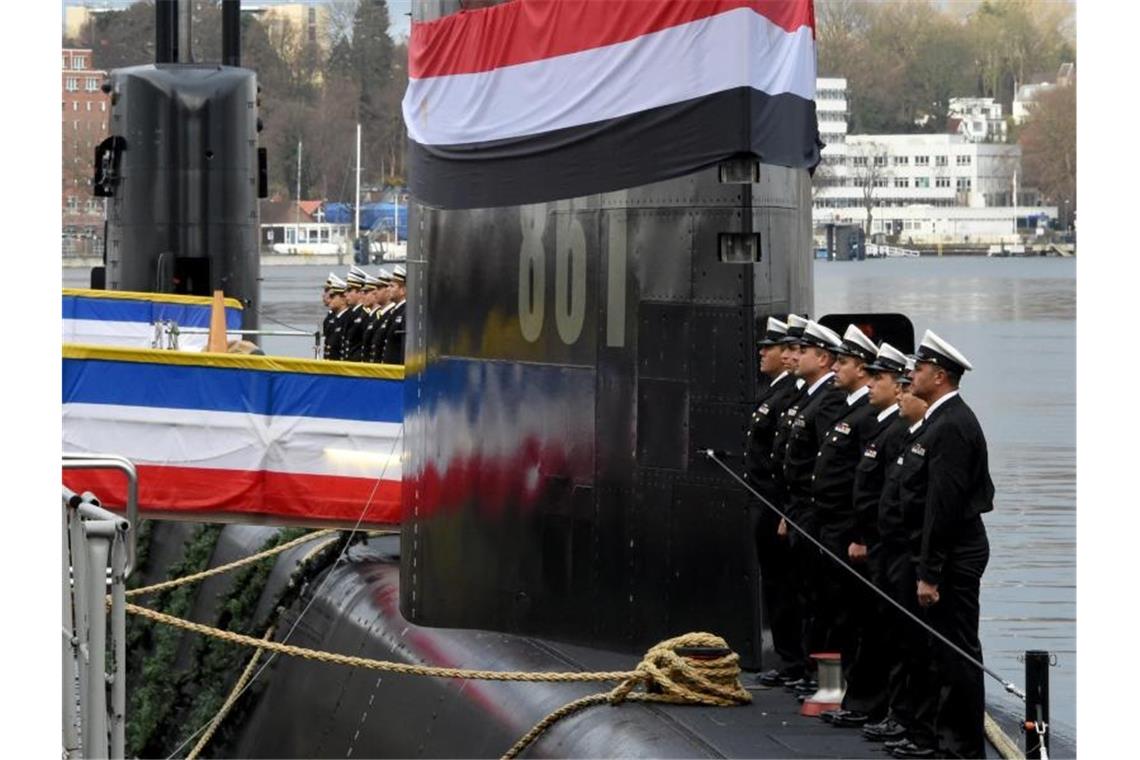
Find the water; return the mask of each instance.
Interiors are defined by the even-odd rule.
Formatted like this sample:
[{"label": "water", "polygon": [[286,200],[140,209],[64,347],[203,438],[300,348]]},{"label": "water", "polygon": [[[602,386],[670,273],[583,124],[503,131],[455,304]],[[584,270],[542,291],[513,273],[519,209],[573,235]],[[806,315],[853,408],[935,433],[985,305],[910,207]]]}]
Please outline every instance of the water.
[{"label": "water", "polygon": [[[816,308],[817,313],[897,311],[910,316],[918,339],[928,327],[958,347],[976,367],[963,380],[962,395],[976,412],[985,432],[996,493],[994,511],[984,516],[991,544],[991,559],[981,586],[981,637],[987,666],[1024,687],[1024,666],[1017,658],[1027,649],[1045,649],[1058,655],[1050,676],[1052,718],[1066,734],[1075,735],[1076,669],[1076,390],[1076,267],[1074,259],[922,258],[850,262],[815,262]],[[1018,712],[1021,706],[995,683],[987,683],[991,700]]]},{"label": "water", "polygon": [[[1074,735],[1076,683],[1075,488],[1075,371],[1076,305],[1075,261],[1070,259],[923,258],[856,262],[815,262],[816,313],[893,311],[909,315],[919,335],[929,327],[961,349],[976,367],[963,381],[962,394],[979,417],[988,440],[991,472],[996,489],[995,510],[985,517],[991,543],[991,561],[983,580],[981,634],[987,665],[1008,679],[1024,686],[1024,666],[1017,659],[1026,649],[1045,649],[1057,654],[1057,666],[1051,670],[1052,718],[1066,734]],[[324,315],[319,291],[328,267],[263,267],[262,328],[314,330]],[[268,354],[312,357],[312,338],[267,337],[262,343]],[[1021,706],[995,684],[989,684],[991,700],[1017,713]],[[64,270],[65,286],[85,287],[86,270]]]}]

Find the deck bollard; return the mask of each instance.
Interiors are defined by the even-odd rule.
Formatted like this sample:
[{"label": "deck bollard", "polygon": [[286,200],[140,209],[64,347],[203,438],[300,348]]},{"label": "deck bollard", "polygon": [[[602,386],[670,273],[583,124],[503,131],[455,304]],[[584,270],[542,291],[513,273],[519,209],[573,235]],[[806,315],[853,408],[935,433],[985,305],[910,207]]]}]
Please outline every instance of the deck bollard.
[{"label": "deck bollard", "polygon": [[1050,745],[1050,739],[1048,731],[1049,715],[1049,680],[1050,654],[1045,650],[1029,650],[1025,655],[1026,684],[1025,741],[1025,753],[1027,760],[1035,760],[1047,757]]},{"label": "deck bollard", "polygon": [[812,696],[804,701],[801,708],[800,715],[814,717],[825,711],[839,709],[843,700],[844,688],[840,653],[812,653],[811,658],[817,661],[817,675],[819,688]]}]

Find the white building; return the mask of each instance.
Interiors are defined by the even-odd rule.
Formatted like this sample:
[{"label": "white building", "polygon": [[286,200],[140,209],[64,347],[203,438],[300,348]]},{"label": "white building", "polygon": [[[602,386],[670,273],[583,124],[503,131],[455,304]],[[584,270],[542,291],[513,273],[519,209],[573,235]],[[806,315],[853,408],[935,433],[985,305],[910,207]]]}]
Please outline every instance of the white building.
[{"label": "white building", "polygon": [[[959,241],[1002,242],[1037,224],[1024,222],[1043,213],[1055,219],[1057,210],[1016,204],[1033,198],[1017,186],[1022,152],[1017,144],[969,141],[964,134],[848,135],[846,79],[820,77],[817,81],[817,113],[821,138],[825,144],[813,181],[813,223],[818,230],[828,223],[866,224],[868,197],[873,207],[871,233],[900,234],[900,240],[929,243]],[[1001,106],[986,99],[956,99],[964,112],[975,112],[1000,121]]]},{"label": "white building", "polygon": [[993,98],[950,98],[948,110],[949,124],[952,131],[963,136],[968,142],[1007,142],[1007,126],[1004,118],[1002,105]]}]

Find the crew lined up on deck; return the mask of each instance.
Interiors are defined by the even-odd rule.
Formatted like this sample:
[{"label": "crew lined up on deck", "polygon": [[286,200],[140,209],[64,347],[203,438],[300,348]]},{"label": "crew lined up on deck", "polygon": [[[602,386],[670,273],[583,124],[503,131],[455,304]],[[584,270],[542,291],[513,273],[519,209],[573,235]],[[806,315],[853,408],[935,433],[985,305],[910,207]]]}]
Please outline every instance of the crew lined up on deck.
[{"label": "crew lined up on deck", "polygon": [[333,360],[393,364],[404,364],[406,332],[406,268],[401,263],[390,270],[382,267],[376,277],[353,265],[343,280],[332,272],[324,284],[323,299],[329,311],[322,324],[323,344],[323,358]]},{"label": "crew lined up on deck", "polygon": [[[892,598],[980,662],[983,658],[978,636],[980,579],[988,560],[989,548],[981,515],[992,509],[993,495],[985,439],[977,419],[957,391],[962,375],[973,366],[954,346],[928,330],[911,358],[886,342],[877,345],[853,324],[841,336],[821,324],[792,314],[786,323],[770,317],[760,347],[761,391],[745,444],[748,483],[826,548]],[[754,513],[763,598],[776,652],[786,665],[759,675],[761,686],[786,686],[804,700],[817,690],[812,653],[840,652],[846,686],[842,707],[820,716],[838,727],[862,727],[864,738],[882,742],[895,757],[984,757],[984,674],[855,579],[758,501]]]}]

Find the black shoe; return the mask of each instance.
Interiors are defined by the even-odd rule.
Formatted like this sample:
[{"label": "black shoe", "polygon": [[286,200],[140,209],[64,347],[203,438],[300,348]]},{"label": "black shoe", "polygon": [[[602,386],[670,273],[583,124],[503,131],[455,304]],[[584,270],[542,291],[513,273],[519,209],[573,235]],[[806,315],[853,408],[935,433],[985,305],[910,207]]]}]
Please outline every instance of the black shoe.
[{"label": "black shoe", "polygon": [[814,694],[820,689],[817,681],[812,680],[804,682],[801,686],[796,687],[794,690],[797,695],[804,694],[810,696]]},{"label": "black shoe", "polygon": [[833,726],[840,727],[853,728],[865,725],[869,719],[869,715],[855,711],[840,711],[841,714],[837,715],[833,721],[831,721]]},{"label": "black shoe", "polygon": [[927,747],[921,747],[909,741],[890,750],[891,754],[895,757],[904,758],[931,758],[935,757],[935,750]]},{"label": "black shoe", "polygon": [[872,741],[888,741],[897,740],[905,736],[906,728],[900,723],[892,718],[888,718],[879,723],[864,725],[862,733],[865,738]]},{"label": "black shoe", "polygon": [[767,687],[777,687],[783,685],[784,675],[779,671],[775,669],[771,669],[758,675],[756,679],[757,684]]},{"label": "black shoe", "polygon": [[831,723],[839,717],[845,711],[841,709],[835,709],[833,710],[828,710],[820,713],[818,717],[825,722]]},{"label": "black shoe", "polygon": [[909,744],[914,744],[911,740],[904,735],[896,739],[885,741],[884,748],[889,751],[894,749],[894,748]]},{"label": "black shoe", "polygon": [[800,688],[811,681],[807,678],[802,676],[794,679],[786,678],[782,681],[784,687],[789,690],[794,691]]}]

